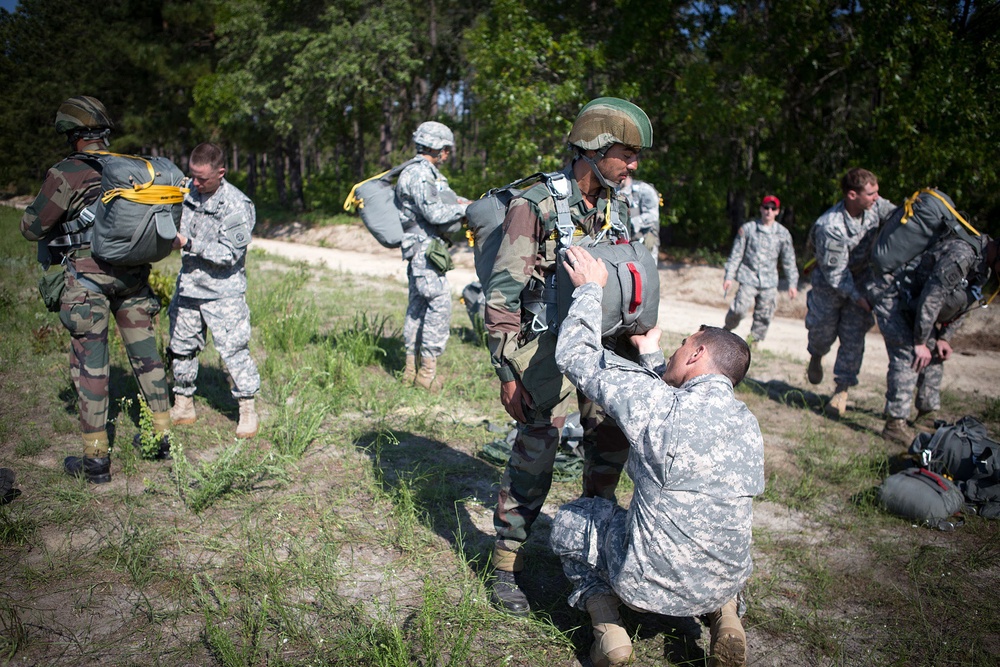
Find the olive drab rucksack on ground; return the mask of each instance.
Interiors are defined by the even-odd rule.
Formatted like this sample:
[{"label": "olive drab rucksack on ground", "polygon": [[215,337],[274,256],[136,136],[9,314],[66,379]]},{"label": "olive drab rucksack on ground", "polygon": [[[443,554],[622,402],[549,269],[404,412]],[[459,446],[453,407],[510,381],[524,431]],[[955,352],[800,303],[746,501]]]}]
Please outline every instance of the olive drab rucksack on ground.
[{"label": "olive drab rucksack on ground", "polygon": [[926,188],[916,192],[894,211],[881,229],[872,250],[870,261],[876,276],[891,274],[915,258],[936,242],[948,235],[955,235],[970,243],[979,254],[982,244],[977,240],[981,234],[955,209],[953,200],[946,194],[936,189]]},{"label": "olive drab rucksack on ground", "polygon": [[421,157],[414,157],[406,162],[354,185],[344,202],[344,210],[351,213],[358,212],[364,225],[382,246],[388,248],[397,248],[401,245],[403,233],[401,214],[395,195],[394,181],[405,168],[421,160]]},{"label": "olive drab rucksack on ground", "polygon": [[913,440],[909,452],[920,460],[920,464],[931,471],[953,479],[969,504],[975,509],[978,514],[987,518],[1000,518],[1000,469],[996,456],[1000,451],[1000,443],[990,438],[984,425],[972,416],[964,416],[952,425],[941,421],[935,422],[936,429],[933,434],[921,433]]},{"label": "olive drab rucksack on ground", "polygon": [[[473,246],[476,272],[485,290],[503,237],[503,223],[509,203],[516,197],[542,192],[531,187],[542,182],[556,205],[555,229],[560,247],[554,285],[546,285],[542,290],[544,305],[536,316],[539,328],[558,327],[568,312],[573,289],[562,263],[563,253],[574,241],[574,228],[568,203],[573,188],[568,178],[561,172],[537,173],[486,193],[466,209],[470,242]],[[603,319],[602,334],[607,337],[625,334],[642,334],[656,325],[659,305],[659,279],[656,260],[640,241],[630,243],[589,245],[584,247],[595,257],[605,262],[610,276],[602,297]],[[630,230],[623,224],[624,239],[630,237]]]},{"label": "olive drab rucksack on ground", "polygon": [[71,157],[96,164],[101,174],[101,196],[77,217],[61,226],[61,235],[48,243],[55,249],[77,247],[89,243],[93,255],[115,266],[135,266],[159,261],[170,254],[181,216],[181,204],[188,189],[181,186],[185,179],[184,175],[172,161],[164,157],[144,157],[97,151],[75,154]]}]

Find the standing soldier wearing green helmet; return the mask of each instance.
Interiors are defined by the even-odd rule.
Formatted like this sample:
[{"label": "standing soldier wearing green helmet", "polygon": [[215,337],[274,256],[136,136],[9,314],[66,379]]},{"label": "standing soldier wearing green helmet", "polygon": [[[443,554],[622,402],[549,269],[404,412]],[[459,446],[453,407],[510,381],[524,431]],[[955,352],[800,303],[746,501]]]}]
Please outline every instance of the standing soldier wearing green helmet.
[{"label": "standing soldier wearing green helmet", "polygon": [[153,414],[154,429],[161,442],[161,455],[169,453],[165,433],[171,426],[167,385],[164,368],[156,345],[154,319],[161,305],[148,284],[150,264],[131,267],[114,266],[90,255],[90,230],[81,230],[72,224],[84,209],[101,195],[101,164],[86,153],[106,150],[113,125],[103,104],[93,97],[80,96],[67,99],[58,109],[55,124],[57,132],[65,134],[74,153],[49,169],[38,195],[26,209],[20,225],[22,236],[38,244],[39,261],[46,267],[59,262],[64,266],[64,287],[59,300],[59,317],[71,335],[70,374],[78,395],[83,456],[67,456],[63,465],[68,474],[85,477],[91,483],[110,482],[109,441],[106,426],[108,416],[110,363],[108,345],[109,319],[114,317],[142,394]]},{"label": "standing soldier wearing green helmet", "polygon": [[[406,167],[399,175],[395,192],[404,232],[401,245],[403,259],[408,261],[409,300],[403,330],[406,360],[402,381],[433,391],[440,389],[440,381],[436,376],[436,361],[443,353],[449,336],[451,309],[451,289],[445,274],[452,266],[445,237],[459,229],[469,201],[457,196],[450,188],[446,178],[437,167],[448,159],[455,142],[453,133],[446,125],[432,120],[420,124],[413,135],[418,160]],[[417,353],[421,356],[419,372],[417,368]]]},{"label": "standing soldier wearing green helmet", "polygon": [[517,437],[501,483],[494,519],[497,536],[493,557],[495,568],[492,601],[513,615],[529,614],[529,602],[518,584],[516,574],[523,569],[523,547],[550,488],[554,460],[563,426],[576,400],[586,432],[583,495],[612,498],[628,452],[628,442],[614,421],[602,419],[596,406],[576,390],[556,367],[554,356],[557,330],[545,327],[538,312],[550,301],[559,237],[559,208],[567,204],[574,237],[589,237],[603,243],[628,242],[631,232],[627,201],[616,191],[637,167],[639,153],[653,144],[650,120],[639,107],[622,99],[605,97],[591,101],[582,108],[567,139],[574,157],[562,171],[530,188],[509,204],[503,226],[504,236],[486,288],[486,323],[492,360],[501,384],[500,399],[508,414],[518,422]]}]

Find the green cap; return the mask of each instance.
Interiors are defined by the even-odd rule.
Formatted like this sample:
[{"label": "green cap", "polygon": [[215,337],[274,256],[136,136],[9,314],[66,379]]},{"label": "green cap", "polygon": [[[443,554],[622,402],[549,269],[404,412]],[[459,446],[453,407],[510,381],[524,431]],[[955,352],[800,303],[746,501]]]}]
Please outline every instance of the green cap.
[{"label": "green cap", "polygon": [[650,148],[652,144],[652,128],[649,118],[643,110],[634,104],[623,99],[612,97],[600,97],[586,104],[581,110],[574,123],[568,139],[569,144],[585,150],[600,150],[617,142],[642,149]]}]

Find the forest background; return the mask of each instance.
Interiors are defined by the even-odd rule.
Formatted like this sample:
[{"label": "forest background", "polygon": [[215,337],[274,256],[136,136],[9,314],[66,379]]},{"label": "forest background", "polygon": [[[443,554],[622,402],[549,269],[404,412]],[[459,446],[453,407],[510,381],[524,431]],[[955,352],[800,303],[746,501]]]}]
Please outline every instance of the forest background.
[{"label": "forest background", "polygon": [[13,12],[0,8],[0,79],[6,104],[0,105],[0,196],[34,193],[46,168],[68,152],[64,140],[52,130],[55,109],[67,96],[88,94],[103,100],[117,124],[112,150],[172,157],[184,169],[188,152],[200,141],[219,141],[230,156],[230,178],[249,193],[264,212],[318,221],[337,213],[351,185],[412,155],[411,134],[419,122],[434,118],[454,128],[458,147],[446,170],[456,191],[470,197],[539,170],[558,169],[566,159],[565,137],[580,106],[597,95],[616,95],[632,100],[650,114],[655,146],[644,153],[638,174],[663,194],[663,238],[675,246],[725,251],[734,229],[755,212],[761,195],[773,192],[784,202],[783,221],[801,245],[814,218],[839,197],[838,179],[850,166],[863,166],[878,174],[883,194],[898,202],[921,186],[934,185],[949,193],[977,224],[996,233],[1000,224],[1000,2],[979,0],[779,0],[762,2],[550,0],[540,4],[517,0],[213,0],[202,2],[159,0],[20,0]]}]

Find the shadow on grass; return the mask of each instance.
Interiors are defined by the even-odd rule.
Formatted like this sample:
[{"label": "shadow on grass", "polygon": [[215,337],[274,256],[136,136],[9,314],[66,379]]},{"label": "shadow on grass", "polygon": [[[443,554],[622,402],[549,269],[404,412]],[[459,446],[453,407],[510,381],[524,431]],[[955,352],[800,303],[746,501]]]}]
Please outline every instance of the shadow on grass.
[{"label": "shadow on grass", "polygon": [[[481,530],[471,512],[477,512],[479,525],[483,523],[481,507],[493,508],[502,469],[478,458],[456,450],[439,441],[405,431],[395,431],[396,444],[378,444],[385,434],[366,432],[355,441],[355,446],[370,458],[376,475],[387,493],[396,493],[405,483],[413,497],[413,502],[423,524],[447,541],[468,563],[477,577],[486,578],[496,533]],[[535,612],[548,615],[560,630],[568,633],[584,622],[584,616],[567,606],[566,599],[570,591],[569,584],[562,574],[560,562],[547,546],[552,519],[542,513],[534,523],[531,537],[525,546],[526,566],[521,578],[522,586]]]},{"label": "shadow on grass", "polygon": [[[809,390],[800,388],[780,380],[772,380],[763,382],[747,377],[743,382],[744,386],[758,396],[765,396],[770,400],[783,406],[809,410],[815,414],[826,417],[824,409],[831,396],[818,394]],[[852,431],[881,437],[881,432],[862,425],[851,419],[835,420]],[[877,412],[867,408],[853,407],[848,411],[857,415],[867,415],[879,421],[883,416],[881,411]]]}]

